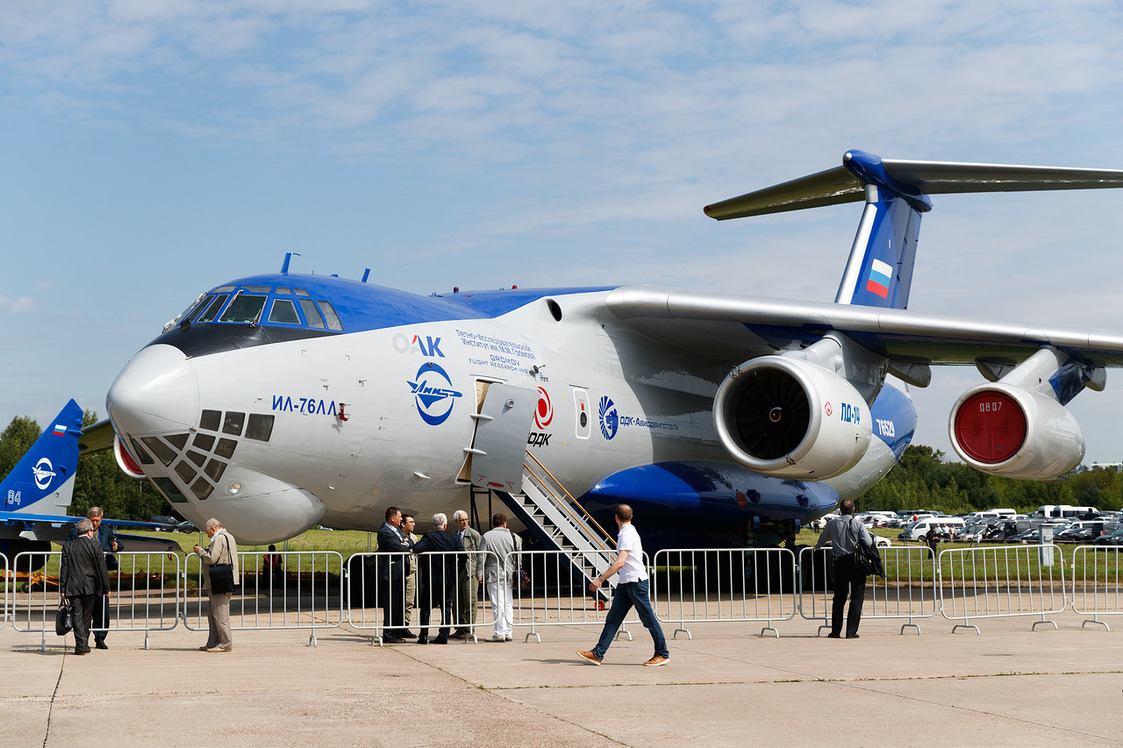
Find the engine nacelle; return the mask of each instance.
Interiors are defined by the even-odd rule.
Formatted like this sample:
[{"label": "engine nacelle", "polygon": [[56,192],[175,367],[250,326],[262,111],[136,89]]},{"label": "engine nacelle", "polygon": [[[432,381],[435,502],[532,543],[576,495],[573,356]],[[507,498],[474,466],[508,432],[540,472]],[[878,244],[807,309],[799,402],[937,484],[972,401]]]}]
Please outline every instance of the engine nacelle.
[{"label": "engine nacelle", "polygon": [[755,472],[775,477],[815,480],[827,479],[848,470],[863,457],[872,436],[872,419],[866,401],[846,379],[808,361],[776,355],[756,358],[735,368],[720,385],[714,400],[715,428],[719,439],[732,458]]},{"label": "engine nacelle", "polygon": [[1044,394],[1031,391],[1003,382],[981,384],[966,391],[953,406],[949,421],[949,437],[958,456],[971,467],[987,473],[1029,480],[1048,480],[1066,474],[1079,464],[1085,453],[1085,445],[1079,425],[1074,416],[1060,403]]}]

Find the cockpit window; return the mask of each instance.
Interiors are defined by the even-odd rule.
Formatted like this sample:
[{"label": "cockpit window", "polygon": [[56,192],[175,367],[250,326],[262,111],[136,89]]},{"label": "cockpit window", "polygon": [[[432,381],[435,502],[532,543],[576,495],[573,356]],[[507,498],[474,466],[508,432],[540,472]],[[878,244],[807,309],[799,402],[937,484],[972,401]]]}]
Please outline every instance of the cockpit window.
[{"label": "cockpit window", "polygon": [[223,294],[213,298],[213,300],[198,316],[194,321],[201,323],[212,322],[216,317],[228,298],[227,294]]},{"label": "cockpit window", "polygon": [[342,332],[343,328],[338,316],[330,303],[326,301],[319,301],[317,303],[327,323],[329,329]]},{"label": "cockpit window", "polygon": [[257,321],[263,309],[267,297],[247,294],[240,294],[235,297],[219,320],[221,322],[252,323]]},{"label": "cockpit window", "polygon": [[299,300],[301,308],[307,320],[310,327],[318,329],[325,329],[325,324],[315,304],[312,300],[303,298]]},{"label": "cockpit window", "polygon": [[285,299],[276,299],[273,304],[268,317],[268,321],[272,323],[293,324],[300,324],[300,319],[298,315],[293,301]]},{"label": "cockpit window", "polygon": [[310,295],[307,290],[299,288],[295,288],[295,294],[299,296],[304,296],[306,297]]}]

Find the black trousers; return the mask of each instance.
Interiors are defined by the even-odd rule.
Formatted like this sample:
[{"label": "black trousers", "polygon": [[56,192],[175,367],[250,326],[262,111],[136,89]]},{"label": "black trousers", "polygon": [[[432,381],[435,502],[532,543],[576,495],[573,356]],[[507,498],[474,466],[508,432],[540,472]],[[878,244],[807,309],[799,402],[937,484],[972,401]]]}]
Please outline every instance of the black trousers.
[{"label": "black trousers", "polygon": [[842,627],[844,609],[849,595],[849,610],[846,617],[846,637],[857,635],[865,596],[866,576],[855,568],[854,556],[852,554],[834,558],[834,593],[832,611],[832,635],[839,635]]},{"label": "black trousers", "polygon": [[451,601],[454,593],[453,585],[451,583],[443,585],[443,589],[428,589],[423,585],[419,597],[420,619],[420,637],[427,637],[431,616],[432,609],[437,606],[440,610],[442,626],[439,630],[439,637],[447,639],[450,632],[451,610]]},{"label": "black trousers", "polygon": [[72,622],[76,653],[90,652],[89,636],[93,620],[95,606],[99,605],[99,596],[90,594],[88,595],[76,595],[68,597],[72,611]]},{"label": "black trousers", "polygon": [[93,613],[92,626],[94,639],[98,642],[103,642],[106,637],[110,619],[109,612],[109,598],[107,594],[101,596],[97,596],[93,604]]},{"label": "black trousers", "polygon": [[404,629],[405,623],[405,612],[407,603],[405,599],[405,578],[400,568],[392,568],[388,578],[383,578],[382,601],[384,626],[388,627],[389,631],[396,633]]}]

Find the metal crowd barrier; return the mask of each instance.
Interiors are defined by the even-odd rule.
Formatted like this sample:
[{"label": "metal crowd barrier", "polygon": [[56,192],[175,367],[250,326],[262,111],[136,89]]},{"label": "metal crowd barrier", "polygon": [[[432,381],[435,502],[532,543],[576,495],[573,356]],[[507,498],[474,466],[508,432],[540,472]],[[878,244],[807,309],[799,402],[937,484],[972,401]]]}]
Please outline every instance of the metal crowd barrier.
[{"label": "metal crowd barrier", "polygon": [[[523,639],[528,642],[532,635],[540,643],[542,639],[537,629],[553,626],[594,625],[602,627],[611,603],[611,592],[618,577],[614,578],[600,588],[595,595],[587,590],[588,581],[580,570],[576,557],[599,558],[600,551],[517,551],[507,554],[506,566],[526,573],[527,585],[516,583],[513,602],[513,626],[531,627]],[[616,636],[624,635],[632,640],[626,624],[639,622],[638,615],[632,610]],[[646,552],[644,558],[645,567],[649,568]]]},{"label": "metal crowd barrier", "polygon": [[[180,568],[180,557],[175,553],[122,551],[115,555],[120,568],[110,573],[110,590],[107,626],[93,631],[144,631],[146,648],[150,648],[150,632],[172,630],[176,625],[180,601],[178,580]],[[21,576],[26,580],[15,586],[12,595],[12,618],[14,630],[42,634],[41,649],[45,649],[47,631],[54,633],[54,618],[60,602],[58,572],[62,551],[46,552],[22,552],[15,557],[13,568],[17,578]]]},{"label": "metal crowd barrier", "polygon": [[656,603],[656,615],[661,622],[678,624],[673,637],[682,632],[692,639],[687,623],[743,622],[766,622],[760,634],[771,631],[778,638],[778,632],[772,623],[793,619],[796,614],[795,596],[797,569],[795,555],[788,548],[712,549],[664,549],[656,553],[652,598]]},{"label": "metal crowd barrier", "polygon": [[[911,628],[921,633],[920,627],[915,620],[935,617],[937,575],[934,556],[926,546],[892,546],[879,549],[886,577],[870,576],[867,581],[866,595],[862,611],[862,619],[905,619],[899,633]],[[809,620],[821,620],[817,633],[830,628],[833,599],[833,565],[829,547],[816,551],[809,546],[800,550],[801,583],[798,606],[802,617]]]},{"label": "metal crowd barrier", "polygon": [[971,619],[1023,616],[1041,617],[1031,628],[1043,623],[1057,624],[1045,616],[1059,614],[1067,605],[1063,558],[1059,548],[1051,544],[1039,545],[1009,545],[942,550],[939,555],[940,593],[940,612],[948,621],[962,619],[963,623],[953,626],[953,633],[960,628],[972,628],[979,634],[978,626],[970,623]]},{"label": "metal crowd barrier", "polygon": [[1106,621],[1099,620],[1099,616],[1123,614],[1123,566],[1120,555],[1123,551],[1123,546],[1110,546],[1080,545],[1074,549],[1073,566],[1072,606],[1077,614],[1093,616],[1082,622],[1082,628],[1089,623],[1099,624],[1111,631]]},{"label": "metal crowd barrier", "polygon": [[[309,630],[309,646],[317,646],[316,633],[318,629],[338,627],[343,620],[342,555],[335,551],[296,551],[274,552],[238,552],[239,570],[230,604],[231,630]],[[189,554],[185,563],[183,619],[187,629],[194,631],[208,631],[206,597],[203,593],[203,564],[197,555]],[[187,589],[192,581],[195,587],[189,593]]]},{"label": "metal crowd barrier", "polygon": [[[416,554],[405,552],[383,552],[355,554],[347,559],[346,587],[347,591],[346,622],[353,629],[372,632],[371,644],[383,644],[386,636],[400,629],[410,630],[421,625],[421,606],[430,602],[428,633],[429,640],[437,637],[441,628],[470,630],[470,640],[477,640],[477,628],[495,624],[494,616],[488,621],[487,609],[480,613],[479,571],[470,577],[467,570],[470,560],[476,560],[477,570],[482,570],[486,557],[499,558],[489,552],[445,551]],[[446,619],[441,603],[442,594],[434,589],[426,596],[426,580],[440,580],[448,575],[449,612]],[[399,563],[404,570],[408,561],[409,573],[402,579],[397,570]],[[387,610],[391,619],[395,619],[400,611],[402,619],[386,621]]]},{"label": "metal crowd barrier", "polygon": [[5,554],[0,553],[0,564],[2,564],[3,574],[2,589],[0,589],[0,595],[3,599],[2,610],[2,618],[0,618],[0,631],[6,626],[9,618],[11,589],[14,584],[14,573]]}]

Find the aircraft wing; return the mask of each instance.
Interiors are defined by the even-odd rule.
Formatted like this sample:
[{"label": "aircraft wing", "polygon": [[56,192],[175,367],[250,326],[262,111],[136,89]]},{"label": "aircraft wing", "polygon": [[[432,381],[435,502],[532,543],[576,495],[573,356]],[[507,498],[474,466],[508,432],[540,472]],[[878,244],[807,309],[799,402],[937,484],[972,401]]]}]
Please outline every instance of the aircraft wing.
[{"label": "aircraft wing", "polygon": [[111,449],[114,443],[115,433],[109,420],[104,419],[98,422],[83,428],[79,441],[79,455],[84,456]]},{"label": "aircraft wing", "polygon": [[838,331],[892,361],[910,364],[973,364],[979,361],[1021,362],[1043,346],[1053,346],[1077,360],[1099,366],[1123,366],[1123,334],[1099,329],[1056,327],[920,313],[908,310],[668,289],[646,286],[625,286],[609,292],[606,303],[610,312],[625,324],[655,340],[706,355],[718,355],[737,361],[818,340],[827,332]]}]

